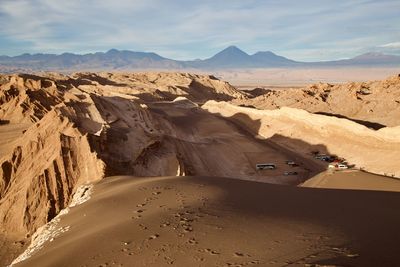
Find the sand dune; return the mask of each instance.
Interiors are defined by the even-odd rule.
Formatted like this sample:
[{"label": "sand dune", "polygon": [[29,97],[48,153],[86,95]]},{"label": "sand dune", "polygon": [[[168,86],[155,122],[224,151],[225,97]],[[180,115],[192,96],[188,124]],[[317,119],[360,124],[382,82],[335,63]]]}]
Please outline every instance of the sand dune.
[{"label": "sand dune", "polygon": [[61,218],[59,227],[70,226],[68,231],[45,244],[44,248],[25,261],[14,266],[204,266],[303,266],[307,265],[342,266],[390,266],[399,260],[397,241],[400,237],[398,229],[400,218],[395,212],[400,202],[400,197],[397,193],[327,190],[287,187],[215,177],[160,177],[154,178],[110,177],[96,185],[91,199]]},{"label": "sand dune", "polygon": [[389,191],[400,192],[400,179],[374,175],[369,173],[354,170],[340,171],[332,171],[328,170],[330,171],[323,172],[315,176],[301,184],[302,187],[319,188],[345,189],[368,190],[385,191]]}]

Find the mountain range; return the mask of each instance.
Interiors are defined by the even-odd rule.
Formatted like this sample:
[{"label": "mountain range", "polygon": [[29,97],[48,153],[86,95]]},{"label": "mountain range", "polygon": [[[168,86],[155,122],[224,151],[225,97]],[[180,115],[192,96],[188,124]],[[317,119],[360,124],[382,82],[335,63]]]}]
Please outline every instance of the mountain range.
[{"label": "mountain range", "polygon": [[224,69],[247,68],[302,67],[361,67],[400,67],[400,56],[377,53],[368,53],[360,55],[350,59],[318,62],[302,62],[289,59],[275,54],[269,51],[263,51],[250,55],[235,46],[229,46],[213,56],[207,59],[186,61],[169,59],[152,52],[138,52],[123,50],[112,49],[106,52],[99,52],[81,55],[72,53],[54,54],[24,54],[17,56],[0,56],[0,71],[4,72],[20,70],[47,71],[97,70],[118,70],[141,69]]}]

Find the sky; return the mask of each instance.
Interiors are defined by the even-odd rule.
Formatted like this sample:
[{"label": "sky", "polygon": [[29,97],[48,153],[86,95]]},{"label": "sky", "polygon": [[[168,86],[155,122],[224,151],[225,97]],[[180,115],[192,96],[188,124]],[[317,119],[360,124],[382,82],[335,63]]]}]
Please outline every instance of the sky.
[{"label": "sky", "polygon": [[366,52],[377,52],[400,55],[400,0],[305,0],[301,1],[285,0],[140,0],[0,0],[0,54],[13,56],[25,53],[56,53],[71,52],[80,54],[100,51],[104,52],[112,48],[125,50],[155,52],[165,57],[183,60],[210,57],[227,46],[234,45],[251,54],[260,51],[270,51],[295,60],[314,61],[350,58]]}]

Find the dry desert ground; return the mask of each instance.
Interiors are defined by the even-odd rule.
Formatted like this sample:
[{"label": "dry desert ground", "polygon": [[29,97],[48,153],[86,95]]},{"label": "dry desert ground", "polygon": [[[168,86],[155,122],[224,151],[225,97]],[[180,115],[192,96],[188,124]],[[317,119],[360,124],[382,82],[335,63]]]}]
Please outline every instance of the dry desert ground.
[{"label": "dry desert ground", "polygon": [[[355,266],[397,266],[399,261],[400,217],[397,210],[400,203],[400,137],[400,75],[392,75],[384,79],[329,83],[299,84],[290,89],[262,86],[242,90],[212,75],[164,72],[108,73],[81,72],[68,75],[53,73],[0,75],[0,266],[27,266]],[[272,169],[259,169],[256,164],[269,164]]]}]

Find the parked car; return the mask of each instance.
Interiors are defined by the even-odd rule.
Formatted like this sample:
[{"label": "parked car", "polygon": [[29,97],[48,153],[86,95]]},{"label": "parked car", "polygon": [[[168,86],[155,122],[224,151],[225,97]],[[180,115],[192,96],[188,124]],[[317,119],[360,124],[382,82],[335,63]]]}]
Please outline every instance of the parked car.
[{"label": "parked car", "polygon": [[350,167],[346,164],[340,163],[332,163],[334,164],[329,164],[328,168],[341,169],[347,169]]},{"label": "parked car", "polygon": [[328,155],[324,154],[317,154],[316,156],[315,154],[315,159],[322,159],[328,157]]},{"label": "parked car", "polygon": [[286,164],[291,166],[294,167],[299,166],[296,162],[289,160],[285,162],[287,163]]},{"label": "parked car", "polygon": [[256,164],[256,169],[259,170],[270,169],[268,170],[276,169],[276,168],[275,164],[271,163],[266,163],[262,164]]},{"label": "parked car", "polygon": [[338,164],[337,167],[339,169],[348,169],[349,168],[348,165],[344,164]]}]

